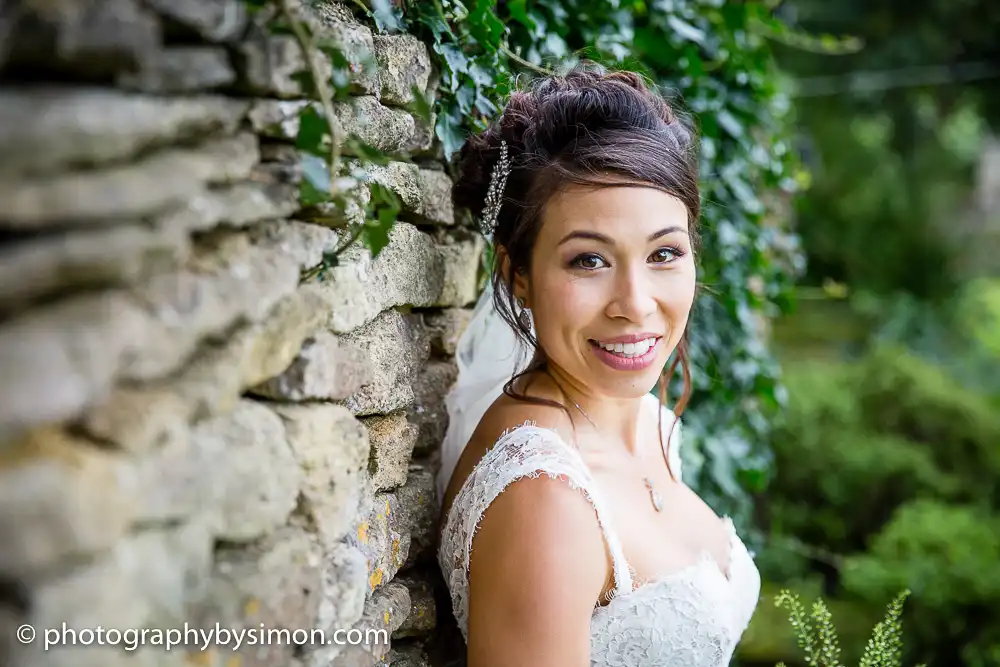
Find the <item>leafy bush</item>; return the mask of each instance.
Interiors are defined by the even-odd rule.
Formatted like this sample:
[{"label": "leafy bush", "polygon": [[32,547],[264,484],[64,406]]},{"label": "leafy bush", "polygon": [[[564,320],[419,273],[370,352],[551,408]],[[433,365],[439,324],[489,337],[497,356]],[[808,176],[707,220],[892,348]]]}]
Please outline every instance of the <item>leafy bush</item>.
[{"label": "leafy bush", "polygon": [[865,369],[857,367],[823,363],[799,365],[784,379],[790,395],[788,416],[773,440],[777,474],[766,497],[765,509],[772,531],[836,553],[845,553],[864,548],[865,540],[888,520],[894,508],[905,501],[922,496],[951,497],[961,490],[959,479],[937,465],[931,453],[918,443],[890,432],[880,433],[870,428],[857,398]]},{"label": "leafy bush", "polygon": [[987,396],[962,385],[937,366],[895,346],[879,346],[852,363],[795,363],[784,380],[790,394],[788,416],[774,435],[777,476],[760,505],[771,532],[767,550],[760,560],[765,576],[791,581],[821,577],[826,593],[839,602],[855,600],[872,606],[903,589],[913,590],[907,616],[914,629],[913,654],[933,665],[996,665],[1000,650],[1000,502],[998,498],[1000,415]]},{"label": "leafy bush", "polygon": [[918,500],[900,507],[889,524],[871,540],[869,552],[848,557],[842,575],[844,590],[868,601],[875,601],[902,587],[913,588],[914,602],[911,615],[917,638],[913,649],[943,664],[960,658],[968,664],[991,664],[987,655],[1000,649],[1000,637],[995,633],[1000,626],[1000,516],[979,507],[947,505],[927,500]]},{"label": "leafy bush", "polygon": [[1000,485],[1000,414],[987,396],[965,388],[936,366],[898,348],[886,346],[873,350],[861,366],[857,387],[858,400],[866,426],[877,432],[898,434],[922,445],[940,467],[961,476],[967,499],[984,499],[992,503],[997,502]]}]

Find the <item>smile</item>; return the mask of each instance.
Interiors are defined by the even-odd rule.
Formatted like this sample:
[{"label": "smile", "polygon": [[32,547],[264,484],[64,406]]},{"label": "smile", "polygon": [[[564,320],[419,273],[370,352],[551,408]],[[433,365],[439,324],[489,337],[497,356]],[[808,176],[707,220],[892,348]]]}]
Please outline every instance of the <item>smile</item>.
[{"label": "smile", "polygon": [[656,358],[663,337],[647,334],[639,336],[623,337],[606,341],[589,340],[591,347],[597,357],[603,362],[616,370],[633,371],[646,369]]}]

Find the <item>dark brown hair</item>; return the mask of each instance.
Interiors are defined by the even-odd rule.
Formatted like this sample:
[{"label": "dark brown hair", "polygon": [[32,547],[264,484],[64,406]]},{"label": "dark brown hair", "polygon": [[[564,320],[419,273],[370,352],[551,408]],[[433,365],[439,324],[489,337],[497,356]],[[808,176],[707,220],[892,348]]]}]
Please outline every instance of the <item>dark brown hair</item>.
[{"label": "dark brown hair", "polygon": [[[512,387],[520,376],[546,368],[547,362],[528,324],[519,318],[513,291],[514,274],[530,275],[529,264],[541,224],[542,211],[551,197],[569,184],[600,188],[626,185],[656,188],[678,198],[688,209],[691,238],[696,241],[700,207],[695,134],[690,124],[640,75],[624,71],[613,71],[586,61],[564,74],[535,79],[525,90],[512,93],[500,117],[484,131],[469,138],[457,156],[458,175],[452,191],[454,206],[469,209],[478,216],[483,207],[492,172],[500,156],[500,142],[506,140],[511,166],[493,236],[495,259],[491,277],[497,311],[519,337],[536,351],[530,366],[507,383],[503,391],[514,399],[552,405],[567,410],[565,405],[516,393]],[[691,393],[685,331],[675,357],[659,381],[659,400],[665,403],[666,381],[681,365],[685,389],[673,412],[679,417]],[[505,275],[499,260],[503,256],[510,262]]]}]

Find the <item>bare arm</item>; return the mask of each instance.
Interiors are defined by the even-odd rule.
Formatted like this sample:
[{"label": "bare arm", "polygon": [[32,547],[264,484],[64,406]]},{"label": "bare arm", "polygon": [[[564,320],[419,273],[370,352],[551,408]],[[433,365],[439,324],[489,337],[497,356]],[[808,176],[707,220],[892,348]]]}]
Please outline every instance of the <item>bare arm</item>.
[{"label": "bare arm", "polygon": [[467,667],[590,667],[590,616],[610,574],[605,543],[592,505],[579,490],[573,489],[566,481],[543,475],[537,478],[524,478],[510,485],[487,509],[474,539],[470,565],[470,599]]}]

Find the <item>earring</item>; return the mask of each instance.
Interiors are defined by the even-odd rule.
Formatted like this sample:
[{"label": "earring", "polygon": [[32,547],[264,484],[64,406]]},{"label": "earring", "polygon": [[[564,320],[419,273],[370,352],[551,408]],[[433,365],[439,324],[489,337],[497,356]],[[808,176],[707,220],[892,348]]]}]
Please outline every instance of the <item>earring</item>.
[{"label": "earring", "polygon": [[525,306],[523,298],[519,297],[516,300],[520,312],[517,319],[519,324],[523,330],[528,331],[531,329],[531,322],[530,311]]}]

